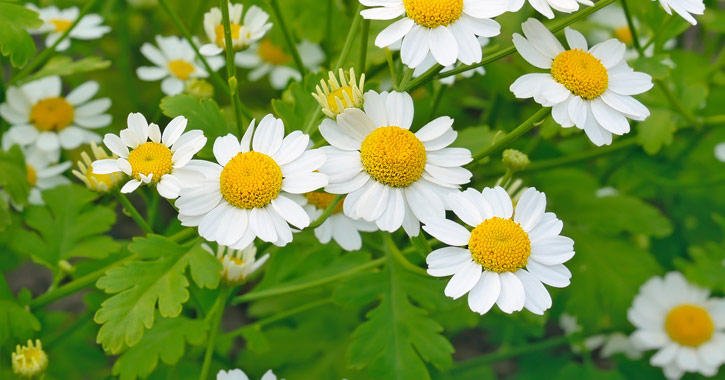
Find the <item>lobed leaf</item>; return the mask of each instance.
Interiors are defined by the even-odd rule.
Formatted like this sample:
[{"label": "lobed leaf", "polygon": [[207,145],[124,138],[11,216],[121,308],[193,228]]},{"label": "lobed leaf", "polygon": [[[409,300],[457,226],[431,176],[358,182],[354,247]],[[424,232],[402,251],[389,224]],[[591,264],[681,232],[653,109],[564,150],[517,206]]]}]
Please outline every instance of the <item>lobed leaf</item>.
[{"label": "lobed leaf", "polygon": [[21,5],[4,1],[0,1],[0,37],[0,52],[4,56],[9,56],[11,64],[15,67],[23,67],[35,53],[35,45],[30,35],[25,28],[39,28],[43,23],[36,12]]}]

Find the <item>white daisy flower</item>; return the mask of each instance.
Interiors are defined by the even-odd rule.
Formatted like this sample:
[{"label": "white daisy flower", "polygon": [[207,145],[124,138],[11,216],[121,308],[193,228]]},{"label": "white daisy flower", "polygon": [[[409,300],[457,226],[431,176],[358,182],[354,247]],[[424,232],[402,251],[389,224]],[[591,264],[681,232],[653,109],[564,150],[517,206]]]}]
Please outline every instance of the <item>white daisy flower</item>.
[{"label": "white daisy flower", "polygon": [[[165,37],[156,35],[156,41],[158,48],[149,43],[144,43],[141,48],[141,53],[156,66],[145,66],[137,68],[137,74],[140,79],[147,81],[155,81],[162,80],[161,85],[162,92],[167,95],[176,95],[184,91],[186,81],[192,78],[206,78],[209,74],[205,69],[202,63],[197,59],[196,54],[189,42],[180,37],[174,36]],[[224,65],[224,59],[220,57],[209,57],[207,60],[212,69],[216,70]]]},{"label": "white daisy flower", "polygon": [[456,299],[469,292],[468,303],[471,310],[484,315],[496,303],[504,313],[511,313],[525,308],[536,314],[542,314],[552,306],[552,300],[544,284],[556,287],[568,286],[571,273],[563,264],[574,256],[573,240],[560,234],[563,224],[553,213],[545,212],[546,198],[544,194],[532,188],[528,188],[514,208],[511,198],[502,187],[485,188],[482,193],[470,188],[463,192],[450,195],[448,200],[453,211],[465,224],[473,227],[472,231],[457,223],[444,218],[429,219],[422,228],[437,239],[451,246],[438,249],[427,256],[428,272],[431,276],[441,277],[453,275],[445,289],[446,296]]},{"label": "white daisy flower", "polygon": [[318,149],[308,150],[309,136],[299,131],[294,131],[284,138],[284,123],[270,114],[263,118],[255,132],[254,121],[250,124],[241,141],[231,134],[216,139],[213,151],[218,164],[210,163],[200,170],[203,179],[195,186],[183,189],[175,204],[179,210],[179,219],[184,226],[198,226],[200,235],[206,239],[236,249],[244,249],[256,238],[282,246],[292,241],[292,231],[288,223],[300,229],[307,227],[311,220],[300,204],[304,202],[300,195],[325,186],[328,182],[327,175],[317,172],[326,160],[324,152]]},{"label": "white daisy flower", "polygon": [[211,247],[206,244],[201,244],[202,248],[214,255],[220,260],[223,266],[222,277],[228,284],[235,285],[241,285],[245,279],[260,268],[270,257],[269,252],[257,260],[256,257],[257,250],[256,246],[252,245],[240,250],[235,250],[219,244],[215,254]]},{"label": "white daisy flower", "polygon": [[343,68],[339,69],[338,78],[333,71],[328,71],[328,80],[321,80],[319,85],[316,86],[316,92],[311,94],[320,105],[323,113],[327,116],[334,119],[347,108],[362,108],[364,99],[363,95],[365,78],[365,74],[361,74],[359,81],[355,74],[354,68],[350,68],[348,75],[346,76]]},{"label": "white daisy flower", "polygon": [[[217,375],[216,380],[249,380],[248,376],[240,369],[233,369],[235,370],[225,371],[221,370]],[[261,380],[277,380],[277,378],[274,374],[270,368],[262,377]]]},{"label": "white daisy flower", "polygon": [[693,25],[697,25],[697,20],[691,14],[701,15],[704,14],[705,6],[703,0],[659,0],[660,4],[669,15],[672,15],[673,10],[688,22]]},{"label": "white daisy flower", "polygon": [[133,178],[121,188],[121,193],[129,193],[134,191],[142,184],[155,184],[160,195],[168,199],[178,198],[179,190],[186,185],[177,175],[184,171],[185,167],[196,153],[203,148],[207,140],[201,130],[192,130],[184,133],[188,121],[184,116],[179,116],[171,120],[162,134],[157,124],[148,124],[144,116],[139,113],[130,113],[127,119],[127,128],[121,131],[119,135],[107,133],[104,138],[104,143],[108,149],[119,157],[118,159],[104,159],[93,162],[92,167],[94,174],[106,174],[122,172]]},{"label": "white daisy flower", "polygon": [[71,167],[71,162],[64,162],[55,164],[41,151],[32,148],[24,152],[25,158],[27,179],[30,185],[30,189],[28,203],[35,205],[40,205],[44,204],[42,197],[42,191],[53,188],[60,185],[69,184],[71,181],[62,174]]},{"label": "white daisy flower", "polygon": [[409,94],[400,92],[380,93],[369,91],[364,95],[364,111],[356,108],[347,109],[334,120],[326,118],[319,127],[321,134],[332,145],[324,148],[329,160],[320,170],[330,176],[330,183],[324,190],[334,194],[348,194],[343,207],[345,215],[353,219],[361,219],[375,223],[381,230],[393,232],[402,226],[410,236],[418,235],[421,221],[431,218],[444,218],[446,208],[445,195],[457,191],[458,187],[469,182],[472,174],[461,166],[473,161],[470,151],[464,148],[446,148],[457,138],[457,133],[452,129],[453,119],[443,116],[430,122],[415,133],[410,131],[414,113],[413,100]]},{"label": "white daisy flower", "polygon": [[[412,75],[414,79],[425,73],[437,63],[431,54],[428,54],[421,64],[417,66]],[[483,66],[479,66],[474,69],[465,71],[459,75],[463,78],[470,78],[477,74],[480,75],[485,75],[485,70]],[[439,82],[448,85],[455,84],[456,76],[449,76],[439,79]],[[444,67],[439,73],[445,73],[462,65],[460,64],[455,64]],[[487,45],[490,39],[483,37],[478,37],[478,42],[481,48]]]},{"label": "white daisy flower", "polygon": [[[269,15],[257,6],[251,6],[245,15],[243,24],[240,24],[243,11],[243,4],[233,4],[230,2],[228,6],[230,21],[230,30],[234,49],[239,50],[243,49],[262,38],[273,25],[272,23],[268,23]],[[224,51],[225,45],[224,28],[222,18],[222,13],[219,7],[215,7],[204,14],[203,23],[205,32],[210,42],[200,47],[200,53],[209,56],[218,55]]]},{"label": "white daisy flower", "polygon": [[114,155],[109,155],[104,149],[99,147],[93,141],[89,144],[94,157],[93,161],[86,151],[81,152],[81,160],[76,162],[77,170],[72,170],[72,174],[86,185],[86,187],[94,191],[101,192],[107,192],[114,188],[122,178],[121,173],[99,174],[94,172],[92,166],[92,162],[103,159],[117,159],[118,157]]},{"label": "white daisy flower", "polygon": [[535,73],[522,75],[509,87],[517,98],[532,98],[544,107],[552,107],[552,116],[557,123],[566,128],[576,125],[578,129],[583,129],[591,141],[598,146],[612,144],[612,134],[622,135],[630,132],[629,118],[640,121],[649,117],[649,110],[632,96],[648,91],[653,85],[651,75],[633,71],[624,60],[626,46],[614,38],[589,48],[582,34],[570,28],[564,29],[570,50],[565,50],[559,41],[538,20],[530,19],[521,25],[526,38],[514,32],[513,41],[520,55],[531,64],[542,69],[550,69],[550,73]]},{"label": "white daisy flower", "polygon": [[725,300],[709,298],[709,290],[688,283],[682,274],[677,272],[671,272],[663,277],[654,277],[647,281],[641,288],[628,312],[628,319],[637,329],[630,337],[636,347],[642,350],[657,349],[657,353],[651,357],[650,362],[653,366],[662,367],[665,375],[669,379],[679,379],[687,372],[697,372],[708,377],[714,376],[721,364],[725,363]]},{"label": "white daisy flower", "polygon": [[[240,52],[235,55],[235,61],[236,65],[243,68],[252,69],[248,75],[248,79],[253,82],[258,80],[268,74],[270,78],[270,83],[273,88],[279,90],[286,88],[287,84],[290,80],[300,81],[302,76],[293,65],[293,58],[280,47],[273,44],[269,39],[265,39],[260,42],[253,45],[248,49]],[[302,41],[296,46],[303,64],[311,71],[316,71],[324,60],[324,53],[320,46],[306,41]]]},{"label": "white daisy flower", "polygon": [[[37,29],[29,30],[30,34],[48,34],[45,40],[45,45],[48,47],[52,46],[70,27],[80,14],[78,7],[72,7],[61,10],[54,6],[50,6],[45,8],[38,8],[33,4],[26,4],[26,7],[38,13],[40,19],[43,21],[43,25]],[[61,51],[66,50],[70,45],[70,39],[89,40],[100,38],[112,29],[108,26],[102,25],[103,19],[99,14],[86,14],[69,34],[67,38],[60,42],[55,50]]]},{"label": "white daisy flower", "polygon": [[[537,11],[548,18],[553,19],[555,15],[552,9],[566,13],[571,13],[577,11],[579,8],[579,4],[590,6],[592,6],[593,2],[586,0],[529,0],[530,5]],[[526,0],[510,0],[508,11],[511,12],[516,12],[521,9]]]},{"label": "white daisy flower", "polygon": [[720,162],[725,162],[725,142],[722,142],[717,144],[714,148],[714,154],[717,160],[722,161]]},{"label": "white daisy flower", "polygon": [[[320,243],[325,244],[329,243],[332,238],[340,247],[347,251],[352,251],[359,250],[362,246],[362,240],[360,235],[360,231],[371,232],[378,230],[374,223],[353,219],[343,214],[343,207],[345,199],[343,198],[334,209],[332,213],[324,222],[314,229],[314,233]],[[311,192],[304,195],[308,203],[303,207],[313,221],[319,218],[331,203],[335,197],[334,195],[322,192]]]},{"label": "white daisy flower", "polygon": [[401,16],[405,16],[379,33],[374,44],[382,49],[402,39],[401,54],[402,62],[411,68],[415,68],[422,63],[429,52],[436,61],[443,66],[453,65],[457,60],[467,65],[480,62],[482,58],[482,51],[476,37],[492,37],[500,34],[500,24],[490,19],[503,13],[507,10],[509,0],[360,0],[361,4],[372,7],[364,10],[360,13],[365,19],[384,20],[391,20]]},{"label": "white daisy flower", "polygon": [[13,86],[8,87],[5,102],[0,105],[0,115],[13,126],[3,136],[3,149],[15,144],[22,146],[34,146],[48,155],[51,160],[59,159],[60,148],[73,149],[83,144],[101,141],[101,136],[89,130],[108,126],[112,120],[111,115],[104,113],[111,107],[110,98],[91,99],[97,92],[100,86],[94,81],[89,81],[81,85],[65,96],[62,95],[61,80],[59,76],[49,76],[30,82],[19,87]]}]

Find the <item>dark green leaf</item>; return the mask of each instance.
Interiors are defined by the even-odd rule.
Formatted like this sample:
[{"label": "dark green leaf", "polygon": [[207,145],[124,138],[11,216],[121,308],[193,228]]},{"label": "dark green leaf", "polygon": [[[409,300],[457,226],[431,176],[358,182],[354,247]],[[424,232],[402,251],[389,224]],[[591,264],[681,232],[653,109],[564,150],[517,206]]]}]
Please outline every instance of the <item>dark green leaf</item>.
[{"label": "dark green leaf", "polygon": [[205,148],[200,152],[200,156],[204,158],[209,158],[213,157],[211,150],[216,137],[223,136],[231,132],[223,114],[216,102],[212,99],[201,99],[192,95],[180,94],[178,95],[164,97],[160,103],[160,107],[165,115],[169,117],[183,116],[188,119],[188,123],[187,130],[196,129],[202,130],[211,143],[207,143]]},{"label": "dark green leaf", "polygon": [[0,43],[0,52],[5,56],[10,56],[10,61],[14,67],[21,67],[25,65],[29,59],[35,52],[35,43],[25,28],[36,28],[41,26],[42,22],[37,13],[19,4],[11,3],[4,1],[0,1]]},{"label": "dark green leaf", "polygon": [[10,290],[6,281],[4,275],[0,275],[0,347],[11,337],[15,337],[20,342],[24,343],[24,340],[31,338],[34,331],[38,331],[41,327],[39,322],[34,315],[23,306],[18,303]]}]

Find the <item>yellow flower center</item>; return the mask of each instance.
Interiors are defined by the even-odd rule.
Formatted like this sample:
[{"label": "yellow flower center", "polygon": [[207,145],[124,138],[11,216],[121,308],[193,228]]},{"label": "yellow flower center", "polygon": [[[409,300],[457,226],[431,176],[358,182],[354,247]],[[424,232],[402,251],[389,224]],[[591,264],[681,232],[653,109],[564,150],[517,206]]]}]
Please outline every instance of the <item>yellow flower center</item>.
[{"label": "yellow flower center", "polygon": [[[332,202],[336,195],[322,192],[311,192],[304,195],[310,204],[311,204],[317,208],[323,210],[327,209]],[[341,201],[337,204],[332,213],[335,214],[339,213],[343,211],[344,196]]]},{"label": "yellow flower center", "polygon": [[521,228],[520,224],[508,219],[494,217],[483,222],[472,230],[468,246],[474,260],[486,270],[499,273],[506,272],[513,272],[526,266],[528,258],[531,252],[531,246],[528,234]]},{"label": "yellow flower center", "polygon": [[73,122],[74,118],[74,107],[62,97],[51,97],[39,101],[31,108],[30,117],[30,122],[34,124],[36,128],[42,131],[61,131]]},{"label": "yellow flower center", "polygon": [[[215,41],[217,45],[221,47],[225,47],[224,27],[222,23],[215,28],[215,33],[216,37]],[[239,39],[240,33],[241,25],[233,23],[230,23],[230,29],[232,41],[233,40]]]},{"label": "yellow flower center", "polygon": [[52,19],[48,21],[53,24],[55,27],[55,31],[58,32],[64,32],[69,29],[73,22],[74,21],[59,19]]},{"label": "yellow flower center", "polygon": [[416,23],[429,28],[435,28],[439,26],[446,26],[458,20],[461,16],[463,8],[463,0],[404,0],[404,3],[406,15]]},{"label": "yellow flower center", "polygon": [[[327,102],[330,109],[335,113],[339,113],[343,112],[345,108],[353,107],[354,105],[352,103],[354,99],[353,90],[351,86],[344,86],[346,87],[341,87],[334,91],[330,93],[327,97]],[[343,106],[343,110],[338,108],[336,99],[339,98]],[[349,104],[345,98],[344,93],[348,93],[347,94],[351,102]]]},{"label": "yellow flower center", "polygon": [[12,353],[12,366],[14,374],[27,378],[32,378],[38,376],[47,368],[48,362],[47,354],[43,350],[40,340],[36,340],[35,345],[29,340],[27,346],[16,345],[16,351]]},{"label": "yellow flower center", "polygon": [[141,180],[140,174],[147,176],[151,174],[154,181],[159,181],[162,176],[170,172],[172,168],[172,154],[169,148],[160,143],[150,142],[146,142],[131,151],[129,155],[128,160],[132,168],[132,176],[137,179]]},{"label": "yellow flower center", "polygon": [[280,48],[274,45],[267,39],[266,39],[259,43],[258,50],[258,54],[261,60],[268,63],[275,65],[282,65],[291,62],[291,58]]},{"label": "yellow flower center", "polygon": [[277,197],[281,190],[283,177],[281,169],[273,159],[262,153],[252,151],[244,153],[239,153],[224,166],[220,178],[221,193],[227,202],[239,208],[245,209],[260,208],[264,207]]},{"label": "yellow flower center", "polygon": [[35,169],[29,165],[26,165],[26,176],[27,180],[31,187],[34,187],[37,181],[37,173]]},{"label": "yellow flower center", "polygon": [[173,60],[168,63],[169,70],[180,80],[187,80],[194,71],[194,65],[184,60],[178,59],[177,60]]},{"label": "yellow flower center", "polygon": [[361,159],[363,167],[369,175],[379,182],[392,187],[407,187],[420,178],[424,170],[426,162],[426,155],[425,148],[421,141],[410,131],[397,126],[379,127],[368,135],[362,143],[361,150]]},{"label": "yellow flower center", "polygon": [[584,99],[593,99],[603,94],[608,87],[608,75],[607,70],[603,65],[600,60],[589,53],[578,49],[571,49],[563,52],[557,55],[554,60],[551,67],[551,72],[553,77],[557,82],[562,84],[574,94],[579,96]]},{"label": "yellow flower center", "polygon": [[85,175],[88,180],[90,184],[95,184],[95,183],[107,185],[109,188],[113,187],[114,183],[113,177],[109,174],[97,174],[93,172],[92,166],[88,166],[87,170]]},{"label": "yellow flower center", "polygon": [[683,304],[672,309],[668,314],[665,321],[665,329],[672,340],[686,346],[696,347],[710,340],[714,330],[714,324],[707,310],[699,306],[688,304]]},{"label": "yellow flower center", "polygon": [[631,45],[633,41],[631,30],[626,26],[619,28],[615,29],[613,33],[615,37],[616,38],[627,45]]}]

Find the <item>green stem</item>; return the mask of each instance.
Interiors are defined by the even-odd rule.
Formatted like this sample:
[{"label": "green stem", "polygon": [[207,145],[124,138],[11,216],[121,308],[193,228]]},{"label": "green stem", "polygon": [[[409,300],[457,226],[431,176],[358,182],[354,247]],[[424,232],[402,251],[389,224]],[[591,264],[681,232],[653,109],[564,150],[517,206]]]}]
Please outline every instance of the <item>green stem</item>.
[{"label": "green stem", "polygon": [[402,89],[406,88],[407,84],[409,83],[411,78],[414,71],[414,69],[408,68],[404,71],[404,72],[400,82],[396,88],[398,91],[402,91]]},{"label": "green stem", "polygon": [[536,171],[587,161],[595,158],[613,153],[621,150],[630,148],[636,145],[636,141],[634,138],[630,138],[611,145],[585,151],[571,155],[562,157],[539,161],[535,161],[526,168],[521,171],[524,172],[529,172]]},{"label": "green stem", "polygon": [[58,332],[51,336],[43,339],[43,348],[47,351],[55,344],[59,341],[62,341],[71,336],[88,323],[93,322],[93,311],[87,310],[80,315],[75,318],[69,326],[63,326]]},{"label": "green stem", "polygon": [[343,197],[342,195],[336,195],[331,202],[320,216],[309,225],[308,228],[313,229],[319,226],[331,215],[338,204],[342,201]]},{"label": "green stem", "polygon": [[488,365],[497,362],[529,353],[548,350],[565,345],[569,342],[568,336],[557,336],[543,341],[506,349],[502,349],[493,353],[482,355],[473,359],[457,364],[452,372],[462,372]]},{"label": "green stem", "polygon": [[379,258],[351,269],[326,277],[303,283],[278,287],[259,291],[255,291],[239,296],[234,299],[234,304],[243,303],[269,297],[276,296],[300,291],[327,284],[354,274],[364,270],[374,268],[381,265],[385,262],[386,258]]},{"label": "green stem", "polygon": [[284,19],[280,8],[277,0],[270,0],[270,5],[274,14],[283,33],[287,46],[291,53],[296,66],[303,78],[306,74],[306,69],[298,51],[295,41]]},{"label": "green stem", "polygon": [[362,29],[360,49],[358,70],[359,69],[360,73],[365,73],[367,65],[367,58],[368,38],[370,27],[371,21],[366,19],[362,21]]},{"label": "green stem", "polygon": [[434,86],[434,91],[431,109],[429,116],[429,120],[433,119],[442,100],[445,91],[448,86],[439,82],[439,86]]},{"label": "green stem", "polygon": [[199,379],[203,380],[207,379],[211,363],[212,356],[214,352],[214,344],[219,331],[221,322],[224,312],[226,302],[229,292],[228,288],[222,285],[217,298],[210,312],[205,319],[206,322],[211,324],[205,352],[204,359]]},{"label": "green stem", "polygon": [[510,144],[523,135],[531,130],[537,123],[545,118],[550,112],[552,108],[542,108],[529,118],[494,144],[473,155],[473,163],[483,158],[500,151],[507,147]]},{"label": "green stem", "polygon": [[241,137],[244,133],[243,118],[242,120],[241,102],[237,90],[236,66],[234,58],[235,53],[232,39],[228,4],[229,6],[229,0],[220,0],[220,7],[222,15],[222,20],[224,29],[225,51],[227,66],[228,84],[236,119],[238,130]]},{"label": "green stem", "polygon": [[129,215],[146,234],[154,233],[149,224],[144,219],[138,211],[129,200],[126,195],[117,190],[113,192],[116,198],[122,205]]},{"label": "green stem", "polygon": [[362,17],[360,13],[364,6],[360,3],[358,6],[350,28],[347,35],[344,45],[337,62],[333,71],[337,71],[346,61],[352,46],[353,41],[357,30],[360,24]]},{"label": "green stem", "polygon": [[723,115],[717,115],[708,117],[704,117],[703,124],[708,125],[710,125],[725,124],[725,114]]},{"label": "green stem", "polygon": [[507,188],[507,184],[510,180],[512,177],[514,173],[514,171],[509,168],[505,171],[504,175],[501,180],[500,185],[502,187],[505,189]]},{"label": "green stem", "polygon": [[106,273],[110,269],[119,265],[137,258],[136,254],[133,254],[108,265],[105,267],[85,275],[37,297],[30,301],[29,306],[32,309],[36,309],[41,308],[78,291],[94,283]]},{"label": "green stem", "polygon": [[14,83],[24,78],[28,75],[35,69],[46,62],[53,54],[58,45],[69,36],[69,35],[83,18],[84,16],[88,14],[98,1],[99,0],[91,0],[83,7],[78,16],[63,34],[56,40],[54,44],[46,48],[10,81]]},{"label": "green stem", "polygon": [[319,125],[319,120],[322,113],[321,109],[318,107],[312,115],[304,129],[304,133],[306,134],[310,134],[315,127]]},{"label": "green stem", "polygon": [[234,330],[228,333],[228,337],[236,337],[242,335],[247,330],[260,328],[278,321],[283,320],[291,316],[313,309],[333,303],[334,300],[331,298],[316,301],[291,309],[278,313],[266,318]]},{"label": "green stem", "polygon": [[[129,15],[128,4],[124,1],[118,1],[120,8],[119,21],[116,30],[122,51],[127,52],[132,51],[129,33]],[[135,83],[135,77],[131,60],[131,54],[121,54],[117,57],[119,67],[123,78],[125,89],[128,94],[137,94],[138,92]],[[129,99],[134,110],[140,109],[140,103],[138,97],[132,95]]]},{"label": "green stem", "polygon": [[660,37],[671,23],[678,18],[673,17],[669,17],[661,26],[658,30],[649,40],[642,48],[642,52],[646,51],[651,45],[657,42]]},{"label": "green stem", "polygon": [[702,125],[702,122],[696,118],[682,105],[669,88],[666,83],[661,80],[653,80],[658,87],[663,93],[670,104],[684,117],[687,122],[696,127]]},{"label": "green stem", "polygon": [[331,60],[333,40],[332,23],[332,18],[333,10],[335,5],[333,0],[327,0],[326,15],[325,34],[326,38],[323,40],[323,45],[325,54],[325,58],[326,66],[329,67],[331,66]]},{"label": "green stem", "polygon": [[196,230],[193,228],[185,228],[167,237],[171,240],[177,242],[181,242],[185,240],[189,237],[196,235]]},{"label": "green stem", "polygon": [[410,271],[424,276],[428,276],[426,270],[413,264],[407,259],[396,245],[392,238],[391,234],[384,234],[384,240],[387,247],[387,251],[401,264]]},{"label": "green stem", "polygon": [[386,48],[385,49],[385,53],[388,69],[389,67],[390,74],[393,84],[398,83],[397,78],[397,71],[395,67],[395,64],[392,51],[390,49]]},{"label": "green stem", "polygon": [[632,36],[633,43],[636,49],[641,55],[643,51],[643,48],[639,40],[638,34],[634,24],[633,19],[630,12],[627,0],[621,0],[622,9],[624,11],[628,26],[630,30],[630,33]]}]

